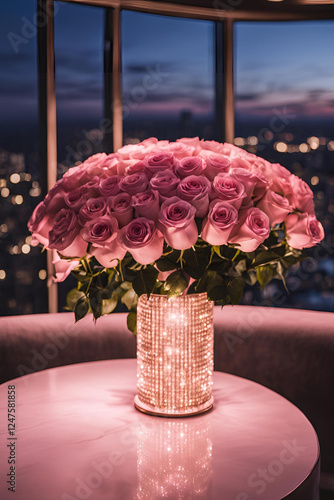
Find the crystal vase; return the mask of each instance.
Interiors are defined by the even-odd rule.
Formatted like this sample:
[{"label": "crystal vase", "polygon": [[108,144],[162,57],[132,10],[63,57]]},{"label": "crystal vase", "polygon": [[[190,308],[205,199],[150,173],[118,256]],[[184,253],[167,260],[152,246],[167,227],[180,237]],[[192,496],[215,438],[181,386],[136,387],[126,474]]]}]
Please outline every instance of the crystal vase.
[{"label": "crystal vase", "polygon": [[203,413],[209,410],[213,406],[212,389],[213,363],[213,302],[208,301],[206,293],[169,298],[164,295],[151,295],[149,300],[145,294],[139,298],[137,313],[137,394],[135,398],[135,405],[137,409],[145,413],[156,415],[173,417],[181,417]]}]

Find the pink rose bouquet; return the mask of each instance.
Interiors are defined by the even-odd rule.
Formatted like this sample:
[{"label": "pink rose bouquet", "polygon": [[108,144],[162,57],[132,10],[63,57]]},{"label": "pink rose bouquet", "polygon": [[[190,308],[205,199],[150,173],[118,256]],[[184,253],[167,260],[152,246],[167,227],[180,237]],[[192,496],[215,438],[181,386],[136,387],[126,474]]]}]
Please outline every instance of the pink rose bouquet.
[{"label": "pink rose bouquet", "polygon": [[91,310],[96,318],[112,311],[120,300],[130,309],[128,324],[133,331],[137,298],[142,294],[160,293],[170,296],[191,293],[207,292],[209,298],[217,304],[237,303],[241,300],[245,283],[266,286],[272,278],[284,279],[283,274],[286,269],[304,258],[303,249],[317,245],[324,237],[324,230],[314,213],[313,193],[305,182],[280,165],[271,163],[230,144],[187,138],[180,139],[173,143],[150,138],[139,144],[124,146],[114,154],[96,154],[78,166],[70,168],[35,209],[28,223],[34,245],[40,244],[55,252],[56,281],[63,281],[71,272],[78,279],[78,287],[69,293],[68,303],[78,320]]}]

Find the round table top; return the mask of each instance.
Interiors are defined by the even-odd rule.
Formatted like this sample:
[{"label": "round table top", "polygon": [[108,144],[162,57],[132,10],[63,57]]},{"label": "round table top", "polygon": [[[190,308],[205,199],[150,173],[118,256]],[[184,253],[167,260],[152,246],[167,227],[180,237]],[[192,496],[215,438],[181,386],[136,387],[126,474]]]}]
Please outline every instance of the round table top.
[{"label": "round table top", "polygon": [[[1,417],[0,430],[2,448],[0,453],[1,487],[1,498],[21,500],[72,500],[76,499],[117,500],[192,499],[221,500],[252,500],[257,497],[266,500],[279,500],[299,489],[318,467],[319,449],[316,433],[307,419],[296,407],[279,395],[260,385],[245,379],[219,372],[214,372],[214,409],[207,414],[179,419],[155,417],[140,413],[134,407],[133,400],[136,393],[136,360],[125,359],[78,364],[51,369],[19,378],[0,386]],[[15,473],[16,495],[7,489],[10,484],[4,484],[4,476],[10,472],[8,461],[10,446],[15,441],[8,434],[7,411],[7,397],[8,385],[16,385]],[[4,452],[5,442],[10,444]],[[306,495],[300,498],[316,498]]]}]

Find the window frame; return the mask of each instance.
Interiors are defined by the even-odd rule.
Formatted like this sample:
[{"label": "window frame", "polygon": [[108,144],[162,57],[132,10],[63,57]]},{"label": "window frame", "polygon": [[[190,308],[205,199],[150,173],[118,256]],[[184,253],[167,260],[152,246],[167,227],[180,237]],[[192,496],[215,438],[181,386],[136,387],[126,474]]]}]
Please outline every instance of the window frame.
[{"label": "window frame", "polygon": [[[69,3],[108,8],[108,35],[110,43],[110,49],[104,60],[112,74],[106,77],[112,89],[111,94],[105,95],[107,103],[105,113],[107,118],[112,118],[113,128],[113,151],[119,149],[123,142],[122,98],[121,93],[121,10],[128,10],[175,17],[214,21],[216,25],[215,36],[216,76],[217,128],[220,140],[230,142],[234,141],[234,92],[233,69],[233,26],[235,21],[293,21],[334,19],[334,12],[323,11],[319,8],[306,12],[267,12],[235,10],[232,0],[225,2],[216,1],[217,8],[199,7],[148,0],[57,0]],[[46,22],[38,27],[39,104],[40,110],[41,156],[43,168],[43,181],[44,195],[57,181],[57,129],[55,77],[54,26],[54,0],[37,0],[37,10],[46,13]],[[53,282],[48,289],[48,309],[50,313],[58,312],[57,284]],[[54,273],[53,252],[47,251],[47,273],[50,278]]]}]

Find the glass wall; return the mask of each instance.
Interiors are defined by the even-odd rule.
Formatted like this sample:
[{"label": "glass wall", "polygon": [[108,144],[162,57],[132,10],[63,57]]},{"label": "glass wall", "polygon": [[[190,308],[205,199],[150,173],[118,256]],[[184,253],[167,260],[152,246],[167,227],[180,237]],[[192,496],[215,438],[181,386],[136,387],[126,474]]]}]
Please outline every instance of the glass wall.
[{"label": "glass wall", "polygon": [[37,33],[35,12],[36,8],[36,0],[17,0],[13,2],[4,2],[1,7],[0,28],[2,34],[0,41],[0,215],[0,315],[26,314],[30,313],[47,312],[46,273],[46,258],[39,248],[30,247],[31,238],[27,228],[27,222],[32,211],[42,198],[41,186],[43,178],[39,159],[37,46]]},{"label": "glass wall", "polygon": [[250,288],[245,297],[245,303],[253,303],[334,311],[334,260],[333,256],[334,240],[334,72],[332,48],[334,44],[334,21],[297,22],[236,22],[234,29],[235,44],[234,51],[235,113],[235,144],[242,147],[271,161],[280,163],[309,183],[314,191],[316,214],[323,224],[326,232],[326,239],[322,246],[310,251],[311,258],[290,272],[287,283],[291,293],[287,295],[279,281],[274,281],[261,295]]},{"label": "glass wall", "polygon": [[190,137],[197,136],[208,139],[213,139],[215,135],[214,125],[215,121],[215,75],[214,22],[185,19],[126,11],[122,11],[121,26],[123,115],[124,125],[124,143],[138,142],[148,137],[153,136],[163,139],[173,140],[185,136]]},{"label": "glass wall", "polygon": [[104,118],[104,43],[105,9],[77,4],[69,4],[62,2],[55,2],[56,15],[54,20],[55,34],[55,66],[57,117],[58,165],[58,177],[62,176],[69,166],[73,166],[76,162],[81,162],[91,155],[104,150],[106,135],[112,135],[112,123],[107,128]]}]

